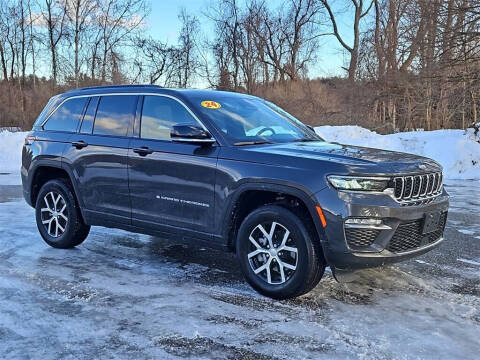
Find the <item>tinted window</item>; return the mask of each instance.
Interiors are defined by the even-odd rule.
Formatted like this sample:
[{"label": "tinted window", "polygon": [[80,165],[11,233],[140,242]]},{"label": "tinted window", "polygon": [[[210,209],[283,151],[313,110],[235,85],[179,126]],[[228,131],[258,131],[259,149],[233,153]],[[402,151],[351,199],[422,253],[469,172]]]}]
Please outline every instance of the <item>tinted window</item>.
[{"label": "tinted window", "polygon": [[80,131],[80,133],[89,134],[93,133],[92,132],[94,119],[99,99],[99,97],[92,97],[87,107],[82,123]]},{"label": "tinted window", "polygon": [[75,132],[77,131],[78,124],[81,117],[83,113],[84,108],[88,98],[75,98],[66,101],[55,111],[44,126],[43,128],[46,130],[60,131]]},{"label": "tinted window", "polygon": [[128,95],[123,96],[119,95],[120,96],[105,96],[100,98],[100,100],[97,111],[94,124],[94,134],[99,135],[103,135],[126,136],[129,128],[132,124],[136,107],[137,97]]},{"label": "tinted window", "polygon": [[170,132],[173,126],[179,124],[188,124],[199,125],[199,124],[181,103],[175,100],[167,97],[157,96],[145,96],[142,113],[141,129],[140,134],[142,138],[165,140],[170,140]]}]

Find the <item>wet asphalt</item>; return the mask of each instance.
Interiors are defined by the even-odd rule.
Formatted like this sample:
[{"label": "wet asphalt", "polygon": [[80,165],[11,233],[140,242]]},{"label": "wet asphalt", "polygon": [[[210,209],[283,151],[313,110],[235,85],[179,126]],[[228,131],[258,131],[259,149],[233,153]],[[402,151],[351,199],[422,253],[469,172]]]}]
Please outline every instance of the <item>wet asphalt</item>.
[{"label": "wet asphalt", "polygon": [[422,256],[397,265],[363,271],[355,282],[347,284],[336,283],[328,271],[317,287],[307,295],[293,300],[275,301],[258,295],[244,282],[234,255],[188,243],[178,244],[161,238],[96,227],[82,245],[72,250],[53,249],[44,244],[36,229],[33,210],[23,200],[20,186],[0,185],[0,357],[11,359],[74,359],[111,358],[138,359],[163,358],[274,359],[309,358],[314,359],[357,358],[380,359],[452,358],[475,359],[480,351],[480,182],[458,181],[447,184],[451,202],[444,242],[440,247]]}]

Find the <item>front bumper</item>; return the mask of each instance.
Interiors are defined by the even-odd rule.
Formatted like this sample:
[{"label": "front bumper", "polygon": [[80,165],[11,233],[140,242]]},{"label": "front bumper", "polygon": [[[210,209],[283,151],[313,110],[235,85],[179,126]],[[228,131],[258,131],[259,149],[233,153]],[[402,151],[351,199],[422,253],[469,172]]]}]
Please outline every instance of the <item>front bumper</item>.
[{"label": "front bumper", "polygon": [[[417,205],[402,205],[386,194],[376,194],[364,192],[344,192],[328,187],[315,194],[317,203],[322,207],[327,222],[322,239],[323,251],[328,264],[335,269],[348,271],[365,268],[374,267],[405,260],[426,253],[440,244],[443,240],[443,228],[445,224],[449,203],[449,197],[445,190],[437,197],[428,203]],[[382,226],[363,227],[357,227],[353,233],[345,225],[345,220],[354,218],[361,219],[382,220]],[[422,233],[424,220],[428,214],[441,214],[441,220],[436,230],[427,234]],[[352,243],[352,233],[358,234],[358,241]]]}]

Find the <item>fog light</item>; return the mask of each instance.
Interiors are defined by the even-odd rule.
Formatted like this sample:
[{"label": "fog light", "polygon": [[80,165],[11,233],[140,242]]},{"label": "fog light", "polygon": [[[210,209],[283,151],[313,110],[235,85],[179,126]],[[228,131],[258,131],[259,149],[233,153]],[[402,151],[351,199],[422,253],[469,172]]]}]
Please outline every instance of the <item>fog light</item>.
[{"label": "fog light", "polygon": [[374,225],[380,225],[382,224],[382,220],[378,219],[358,218],[350,218],[345,221],[346,224],[355,224]]},{"label": "fog light", "polygon": [[345,220],[345,227],[348,228],[357,228],[378,229],[391,229],[391,227],[387,225],[385,225],[381,219],[367,218],[350,218]]}]

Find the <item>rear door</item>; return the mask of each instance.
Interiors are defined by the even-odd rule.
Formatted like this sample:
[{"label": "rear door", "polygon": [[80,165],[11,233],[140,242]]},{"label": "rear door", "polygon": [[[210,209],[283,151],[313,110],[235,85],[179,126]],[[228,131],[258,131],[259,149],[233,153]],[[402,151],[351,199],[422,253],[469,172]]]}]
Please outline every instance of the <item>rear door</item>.
[{"label": "rear door", "polygon": [[143,101],[143,108],[135,136],[131,143],[129,155],[129,175],[132,210],[132,223],[138,226],[162,229],[166,227],[180,227],[199,232],[210,233],[214,224],[214,192],[215,178],[218,149],[217,145],[209,146],[171,142],[170,131],[175,124],[193,124],[202,126],[185,105],[175,98],[164,96],[145,95]]},{"label": "rear door", "polygon": [[90,224],[103,223],[107,220],[122,223],[131,223],[131,212],[128,181],[127,156],[137,107],[138,95],[120,94],[118,95],[94,96],[90,98],[85,115],[78,133],[71,138],[71,147],[65,157],[69,162],[78,184],[84,207]]}]

